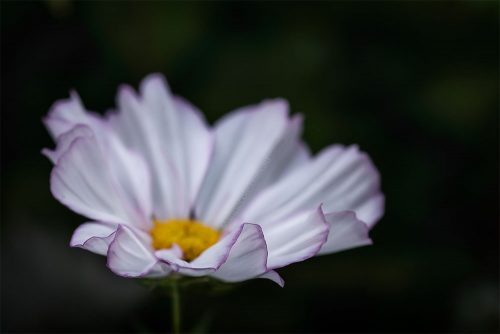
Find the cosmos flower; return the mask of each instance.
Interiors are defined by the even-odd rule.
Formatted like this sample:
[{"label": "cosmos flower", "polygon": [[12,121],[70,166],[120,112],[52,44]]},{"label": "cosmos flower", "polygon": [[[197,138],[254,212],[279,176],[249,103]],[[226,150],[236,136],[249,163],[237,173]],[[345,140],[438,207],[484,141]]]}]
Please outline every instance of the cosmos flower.
[{"label": "cosmos flower", "polygon": [[75,92],[69,98],[55,103],[44,121],[56,144],[56,149],[42,151],[54,163],[50,183],[54,197],[75,212],[91,220],[79,226],[73,234],[70,244],[107,257],[107,266],[116,274],[128,277],[163,277],[176,273],[187,276],[210,276],[226,282],[235,282],[256,278],[268,278],[283,286],[283,279],[274,270],[315,256],[371,244],[368,232],[384,212],[384,197],[380,190],[379,174],[367,155],[354,146],[331,145],[313,157],[300,138],[302,115],[289,116],[288,103],[282,99],[268,100],[232,111],[210,127],[199,110],[185,100],[172,94],[164,78],[154,73],[143,80],[138,93],[128,86],[120,87],[117,98],[117,108],[103,116],[86,110]]}]

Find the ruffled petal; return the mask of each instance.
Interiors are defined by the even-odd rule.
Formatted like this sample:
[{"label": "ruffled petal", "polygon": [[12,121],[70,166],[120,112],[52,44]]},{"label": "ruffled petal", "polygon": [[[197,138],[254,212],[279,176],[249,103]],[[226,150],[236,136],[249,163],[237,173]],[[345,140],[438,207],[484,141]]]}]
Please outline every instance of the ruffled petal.
[{"label": "ruffled petal", "polygon": [[225,262],[231,249],[240,235],[242,226],[240,228],[224,236],[215,244],[206,250],[198,257],[192,261],[188,262],[182,259],[182,250],[175,245],[170,249],[163,249],[155,251],[155,256],[161,261],[166,263],[175,271],[185,275],[198,277],[206,275],[215,271]]},{"label": "ruffled petal", "polygon": [[70,242],[70,246],[82,248],[100,255],[106,255],[110,244],[114,238],[117,226],[113,224],[91,222],[80,225],[74,232]]},{"label": "ruffled petal", "polygon": [[255,221],[264,226],[268,224],[277,224],[296,214],[309,210],[323,203],[323,209],[327,212],[352,210],[356,212],[358,217],[372,227],[383,212],[383,196],[380,191],[380,179],[379,174],[366,154],[359,151],[356,146],[345,148],[336,144],[323,151],[314,159],[291,172],[275,184],[265,190],[255,198],[243,212],[240,218],[246,221]]},{"label": "ruffled petal", "polygon": [[[379,192],[373,195],[362,204],[357,207],[355,212],[358,218],[360,219],[371,229],[380,219],[383,216],[385,208],[385,197],[383,193]],[[336,206],[333,205],[328,206],[329,210],[333,210],[331,209]]]},{"label": "ruffled petal", "polygon": [[117,141],[106,150],[92,137],[77,137],[58,159],[51,175],[51,191],[58,200],[76,212],[95,220],[119,224],[132,224],[146,229],[150,225],[151,201],[149,186],[150,182],[148,171],[140,158],[128,151]]},{"label": "ruffled petal", "polygon": [[173,97],[164,78],[159,75],[150,75],[142,82],[139,97],[130,87],[125,86],[120,89],[117,100],[119,108],[119,113],[109,115],[110,124],[119,133],[121,138],[134,150],[141,153],[149,165],[152,177],[156,181],[153,185],[154,213],[157,218],[163,219],[183,217],[188,217],[209,162],[213,144],[213,138],[203,117],[194,107],[182,99]]},{"label": "ruffled petal", "polygon": [[305,212],[289,218],[276,224],[271,224],[263,225],[262,227],[267,243],[269,252],[268,267],[272,269],[283,267],[289,264],[302,261],[316,255],[327,239],[329,228],[320,206],[315,212]]},{"label": "ruffled petal", "polygon": [[283,174],[277,178],[279,179],[283,178],[297,169],[307,164],[311,161],[312,157],[311,158],[311,153],[307,145],[303,141],[298,141],[297,148],[289,162],[282,173]]},{"label": "ruffled petal", "polygon": [[207,249],[191,262],[184,261],[182,258],[182,250],[175,245],[170,249],[164,249],[156,251],[155,254],[158,259],[170,265],[173,270],[182,274],[192,276],[204,276],[217,270],[227,259],[232,248],[242,233],[243,225],[239,226],[223,236],[217,243]]},{"label": "ruffled petal", "polygon": [[297,137],[300,132],[302,119],[299,115],[291,120],[287,119],[288,105],[286,101],[279,99],[264,102],[258,105],[242,108],[221,119],[215,126],[215,151],[205,179],[202,185],[195,209],[196,216],[211,225],[219,228],[231,221],[238,215],[241,208],[260,191],[278,178],[294,159],[300,147]]},{"label": "ruffled petal", "polygon": [[155,252],[156,257],[161,261],[166,263],[174,271],[184,275],[193,276],[202,276],[209,275],[227,282],[234,282],[246,280],[254,278],[266,278],[272,280],[281,286],[285,283],[277,273],[267,268],[267,246],[260,226],[246,223],[239,226],[221,239],[218,243],[208,249],[192,262],[188,262],[181,259],[182,251],[175,245],[170,249],[159,250]]},{"label": "ruffled petal", "polygon": [[174,99],[174,104],[180,116],[180,121],[182,126],[183,146],[182,150],[186,164],[184,171],[189,194],[190,208],[193,207],[204,177],[207,171],[209,163],[213,153],[214,147],[214,137],[208,126],[202,113],[194,106],[186,100],[177,96]]},{"label": "ruffled petal", "polygon": [[272,151],[256,176],[252,181],[250,185],[246,190],[244,195],[233,210],[233,217],[238,215],[239,211],[247,205],[261,190],[278,181],[283,177],[306,162],[309,154],[306,146],[299,139],[302,130],[303,118],[300,114],[292,117],[288,122],[284,132],[278,143],[274,147]]},{"label": "ruffled petal", "polygon": [[368,235],[369,231],[368,226],[357,218],[355,213],[351,211],[346,211],[342,212],[331,213],[324,215],[329,226],[329,232],[327,241],[323,245],[318,254],[319,255],[337,252],[361,246],[371,245],[372,241]]},{"label": "ruffled petal", "polygon": [[107,265],[113,272],[121,276],[128,277],[155,277],[167,275],[172,270],[165,264],[159,263],[154,255],[150,246],[151,242],[149,235],[139,230],[122,225],[120,225],[116,231],[114,240],[111,243],[107,255]]},{"label": "ruffled petal", "polygon": [[[241,227],[241,232],[238,238],[232,247],[226,260],[211,276],[227,282],[236,282],[258,277],[270,271],[267,266],[268,251],[262,230],[259,225],[245,223]],[[264,278],[276,278],[270,274]]]},{"label": "ruffled petal", "polygon": [[41,151],[53,164],[56,164],[61,156],[66,152],[75,139],[82,137],[92,137],[94,134],[92,130],[86,125],[79,124],[75,126],[70,130],[59,135],[56,140],[57,144],[56,149],[52,150],[46,148]]},{"label": "ruffled petal", "polygon": [[271,270],[264,274],[259,276],[258,278],[268,279],[276,283],[281,287],[284,287],[285,282],[284,281],[282,277],[275,271],[273,270]]},{"label": "ruffled petal", "polygon": [[[164,78],[160,75],[154,74],[145,78],[141,84],[140,97],[128,86],[121,87],[118,97],[119,112],[108,113],[107,119],[86,110],[75,92],[71,92],[70,98],[56,102],[52,107],[44,121],[53,137],[57,138],[79,125],[86,125],[93,130],[97,140],[103,147],[116,140],[127,144],[129,148],[141,155],[147,163],[149,171],[155,181],[153,185],[154,213],[157,218],[163,219],[188,216],[195,200],[203,178],[206,172],[213,148],[213,137],[201,113],[185,100],[172,96]],[[66,148],[62,146],[60,150],[53,151],[45,150],[44,153],[52,160],[56,159]],[[65,143],[72,143],[69,138]]]},{"label": "ruffled petal", "polygon": [[97,114],[87,111],[84,107],[77,93],[72,91],[69,98],[57,101],[51,107],[48,114],[43,120],[50,133],[54,139],[67,132],[77,125],[79,124],[88,126],[92,128],[98,127],[101,120]]}]

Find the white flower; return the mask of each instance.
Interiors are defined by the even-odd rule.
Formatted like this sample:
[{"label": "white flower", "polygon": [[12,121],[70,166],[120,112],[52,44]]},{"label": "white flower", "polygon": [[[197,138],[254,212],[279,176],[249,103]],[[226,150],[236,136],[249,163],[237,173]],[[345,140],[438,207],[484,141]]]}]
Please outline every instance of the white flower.
[{"label": "white flower", "polygon": [[138,94],[128,86],[120,87],[117,99],[118,110],[109,112],[105,117],[85,110],[75,92],[66,100],[56,102],[44,121],[57,144],[55,150],[43,150],[44,154],[54,163],[51,179],[51,191],[60,202],[91,220],[77,228],[71,240],[71,246],[80,247],[107,257],[107,265],[116,274],[129,277],[163,277],[174,272],[189,276],[211,276],[226,282],[234,282],[257,278],[268,278],[283,286],[283,279],[273,270],[314,256],[371,244],[368,232],[384,212],[384,197],[380,190],[379,175],[369,158],[355,146],[332,145],[313,158],[300,138],[302,119],[300,115],[288,116],[288,103],[281,99],[267,100],[259,104],[241,108],[225,116],[210,129],[201,113],[185,100],[171,94],[163,76],[151,75],[143,81]]}]

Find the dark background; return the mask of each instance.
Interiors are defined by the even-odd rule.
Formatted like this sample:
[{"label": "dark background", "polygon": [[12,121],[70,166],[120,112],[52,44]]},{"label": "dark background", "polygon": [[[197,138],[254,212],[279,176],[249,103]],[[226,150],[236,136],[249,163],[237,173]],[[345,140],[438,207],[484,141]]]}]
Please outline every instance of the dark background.
[{"label": "dark background", "polygon": [[105,258],[67,246],[73,230],[84,220],[54,200],[49,191],[50,164],[40,153],[41,148],[54,146],[40,121],[54,101],[68,96],[68,90],[75,87],[88,109],[102,112],[114,106],[115,91],[120,83],[137,84],[147,73],[164,72],[174,91],[204,110],[210,123],[234,108],[279,95],[289,100],[293,111],[305,114],[305,139],[315,151],[334,142],[357,143],[370,154],[381,172],[387,201],[385,216],[371,233],[376,245],[310,260],[279,270],[286,282],[284,290],[266,280],[249,281],[222,296],[212,298],[197,293],[184,300],[185,330],[195,328],[200,322],[215,332],[498,332],[499,299],[498,194],[498,89],[498,1],[328,2],[204,2],[1,2],[1,142],[2,148],[1,209],[1,329],[7,332],[166,332],[169,327],[169,300],[156,296],[132,280],[115,276],[105,266]]}]

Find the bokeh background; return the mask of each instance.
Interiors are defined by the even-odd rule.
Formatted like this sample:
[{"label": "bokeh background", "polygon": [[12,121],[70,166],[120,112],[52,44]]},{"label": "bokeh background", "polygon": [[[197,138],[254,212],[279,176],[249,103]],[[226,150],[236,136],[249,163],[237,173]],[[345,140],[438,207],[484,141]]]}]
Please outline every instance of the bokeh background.
[{"label": "bokeh background", "polygon": [[497,1],[319,2],[75,2],[69,1],[1,2],[1,330],[6,332],[167,332],[170,327],[170,302],[130,280],[116,276],[105,267],[105,258],[67,246],[73,229],[84,220],[54,200],[49,191],[50,164],[40,153],[41,148],[54,146],[40,121],[55,100],[67,97],[69,89],[77,89],[88,109],[103,112],[113,107],[116,90],[120,83],[137,84],[147,73],[164,72],[174,90],[201,108],[210,122],[236,107],[279,96],[289,99],[293,111],[305,114],[305,139],[315,151],[334,142],[357,143],[370,154],[381,172],[387,201],[386,215],[371,233],[376,245],[307,261],[279,270],[286,282],[284,290],[265,280],[250,281],[217,298],[194,293],[184,300],[185,329],[218,332],[495,332],[499,330],[498,160],[499,26]]}]

